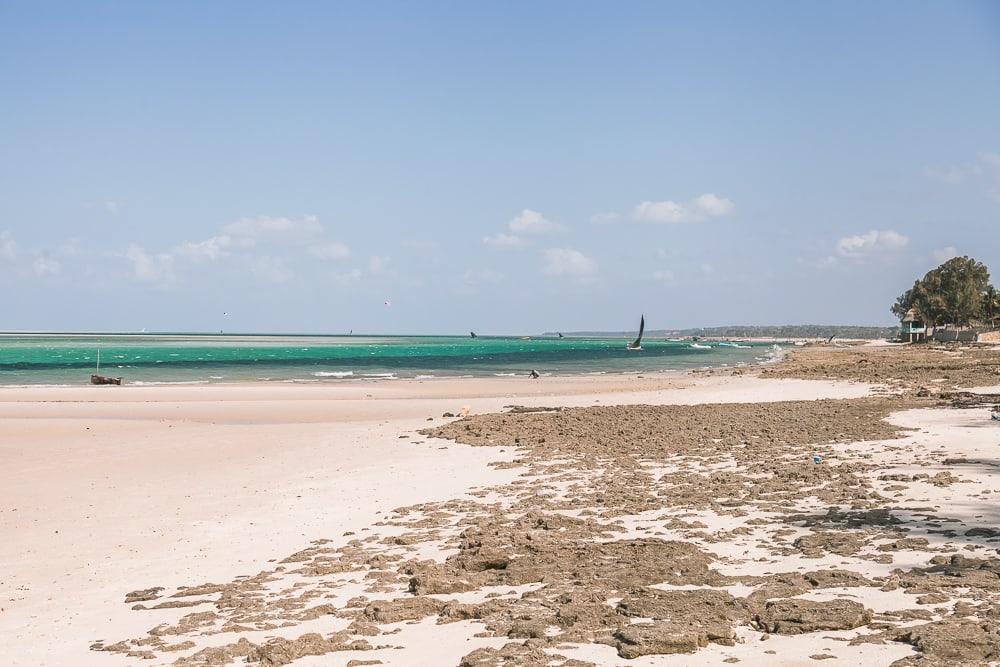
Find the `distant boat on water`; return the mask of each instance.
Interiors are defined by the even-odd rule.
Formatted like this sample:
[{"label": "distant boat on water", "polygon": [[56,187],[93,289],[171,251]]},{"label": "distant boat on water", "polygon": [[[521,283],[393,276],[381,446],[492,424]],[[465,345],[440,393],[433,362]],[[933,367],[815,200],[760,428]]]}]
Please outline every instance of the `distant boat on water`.
[{"label": "distant boat on water", "polygon": [[712,349],[712,346],[698,343],[691,343],[689,348],[696,349]]},{"label": "distant boat on water", "polygon": [[641,342],[644,330],[644,315],[641,315],[639,332],[637,338],[632,342],[627,344],[626,349],[633,351],[637,351],[641,350]]}]

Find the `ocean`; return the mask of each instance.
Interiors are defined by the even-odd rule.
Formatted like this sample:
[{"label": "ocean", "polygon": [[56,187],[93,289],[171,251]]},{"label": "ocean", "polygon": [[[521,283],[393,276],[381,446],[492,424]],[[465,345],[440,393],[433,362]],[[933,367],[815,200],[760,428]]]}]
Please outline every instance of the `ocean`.
[{"label": "ocean", "polygon": [[323,382],[381,379],[524,375],[535,369],[543,375],[649,372],[725,366],[743,366],[767,361],[777,352],[769,345],[759,344],[748,347],[729,347],[711,343],[710,349],[695,349],[687,341],[644,340],[642,351],[626,351],[624,338],[595,337],[581,338],[525,337],[383,336],[130,334],[0,334],[0,385],[76,385],[88,383],[100,352],[100,374],[124,377],[126,384],[225,383],[256,381]]}]

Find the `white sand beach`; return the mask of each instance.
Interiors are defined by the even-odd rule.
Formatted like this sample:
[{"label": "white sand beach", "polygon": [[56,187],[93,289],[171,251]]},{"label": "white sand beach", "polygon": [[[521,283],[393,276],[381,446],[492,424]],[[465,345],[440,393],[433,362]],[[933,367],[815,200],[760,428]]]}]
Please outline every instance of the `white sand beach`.
[{"label": "white sand beach", "polygon": [[[519,456],[510,443],[478,448],[418,434],[418,429],[450,422],[443,413],[495,413],[512,404],[528,406],[679,405],[859,398],[870,394],[873,386],[858,382],[726,376],[605,376],[542,379],[505,378],[310,385],[260,385],[94,388],[21,388],[0,390],[0,485],[2,489],[0,561],[0,632],[13,665],[134,664],[124,653],[90,650],[91,644],[143,636],[154,624],[175,622],[190,610],[133,611],[124,601],[127,593],[152,586],[167,589],[254,575],[320,539],[342,545],[357,536],[399,534],[399,529],[376,525],[396,507],[471,498],[469,492],[511,484],[526,473],[524,466],[489,466]],[[985,411],[922,410],[900,412],[892,422],[915,429],[904,456],[900,440],[844,446],[836,451],[841,461],[874,457],[884,469],[937,473],[926,461],[929,455],[985,460],[1000,443],[1000,424],[990,429]],[[833,644],[830,637],[852,638],[857,633],[782,636],[761,643],[759,634],[742,628],[735,646],[712,645],[696,654],[649,655],[627,662],[638,665],[704,664],[727,658],[792,665],[826,650],[832,664],[883,664],[914,652],[908,644]],[[507,638],[475,637],[483,628],[472,620],[442,625],[424,620],[392,626],[391,649],[338,652],[295,660],[296,664],[347,665],[351,660],[376,659],[385,665],[456,664],[477,646],[500,648]],[[730,547],[711,541],[701,545],[723,559],[718,571],[734,576],[839,566],[867,576],[884,576],[904,560],[882,563],[833,555],[807,562],[798,556],[773,557],[759,550],[771,537],[754,527]],[[985,466],[950,469],[969,483],[939,487],[917,484],[895,492],[898,499],[940,507],[967,526],[993,525],[993,470]],[[194,636],[193,648],[221,645],[243,635],[252,641],[342,630],[349,622],[326,616],[275,630]],[[601,664],[623,664],[611,646],[583,644],[561,651],[564,655]],[[732,518],[706,511],[699,516],[709,534],[733,529]],[[343,603],[363,587],[343,580],[329,597]],[[860,600],[870,608],[897,604],[865,589]],[[167,664],[192,650],[159,654],[143,663]],[[625,517],[626,538],[650,516]],[[698,540],[667,528],[653,532],[666,538]],[[978,555],[993,550],[981,539],[965,547]],[[443,560],[449,550],[420,548],[426,556]],[[441,597],[445,599],[482,599],[482,591]],[[929,533],[931,551],[948,541]]]}]

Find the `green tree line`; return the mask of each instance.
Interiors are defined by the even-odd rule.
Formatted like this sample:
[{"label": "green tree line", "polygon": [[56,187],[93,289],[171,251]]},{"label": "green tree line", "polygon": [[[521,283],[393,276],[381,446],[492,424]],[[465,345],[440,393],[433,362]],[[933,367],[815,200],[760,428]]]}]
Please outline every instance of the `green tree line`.
[{"label": "green tree line", "polygon": [[902,319],[912,308],[920,320],[929,326],[952,326],[967,327],[973,325],[996,325],[1000,319],[1000,293],[990,282],[990,273],[984,264],[968,257],[955,257],[928,272],[924,277],[914,282],[913,286],[901,295],[891,307],[891,312]]}]

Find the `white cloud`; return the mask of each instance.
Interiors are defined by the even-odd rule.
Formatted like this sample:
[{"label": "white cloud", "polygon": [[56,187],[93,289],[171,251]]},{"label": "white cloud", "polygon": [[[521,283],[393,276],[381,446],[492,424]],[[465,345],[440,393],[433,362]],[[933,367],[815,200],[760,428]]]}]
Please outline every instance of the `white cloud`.
[{"label": "white cloud", "polygon": [[892,230],[872,230],[864,234],[841,238],[836,245],[836,249],[839,254],[846,257],[859,258],[878,253],[898,250],[908,245],[909,241],[908,237]]},{"label": "white cloud", "polygon": [[177,249],[177,253],[189,259],[196,260],[206,260],[213,261],[227,257],[231,254],[229,248],[233,245],[233,241],[231,237],[227,235],[216,236],[199,242],[187,242],[180,245]]},{"label": "white cloud", "polygon": [[925,168],[925,173],[927,177],[952,185],[956,185],[961,183],[974,174],[969,168],[955,165],[945,165],[943,166],[930,166]]},{"label": "white cloud", "polygon": [[165,253],[152,254],[148,253],[140,246],[136,244],[130,244],[123,255],[130,262],[134,278],[140,281],[157,283],[161,286],[168,286],[174,283],[175,277],[173,271],[174,260],[172,255]]},{"label": "white cloud", "polygon": [[116,201],[110,200],[104,202],[103,206],[105,210],[113,214],[117,214],[122,206]]},{"label": "white cloud", "polygon": [[643,222],[664,223],[672,223],[685,221],[687,218],[687,213],[683,206],[672,201],[663,201],[659,202],[645,201],[636,206],[634,213],[634,217],[638,220]]},{"label": "white cloud", "polygon": [[643,201],[635,207],[633,215],[636,220],[647,223],[664,224],[692,222],[701,222],[711,218],[722,217],[729,215],[735,211],[735,206],[731,200],[707,193],[681,203],[669,200],[655,202],[651,201]]},{"label": "white cloud", "polygon": [[10,233],[6,231],[0,233],[0,259],[13,261],[17,254],[17,245]]},{"label": "white cloud", "polygon": [[985,166],[987,181],[990,195],[993,200],[1000,203],[1000,154],[987,151],[985,151],[979,154],[979,162]]},{"label": "white cloud", "polygon": [[313,245],[309,247],[309,253],[318,258],[329,260],[336,260],[345,259],[350,256],[350,248],[345,244],[338,241],[330,241]]},{"label": "white cloud", "polygon": [[483,244],[501,247],[514,247],[522,244],[524,236],[543,235],[561,231],[563,226],[547,219],[541,213],[528,209],[523,209],[517,216],[510,220],[507,227],[510,233],[501,232],[491,236],[483,237]]},{"label": "white cloud", "polygon": [[932,251],[935,262],[943,263],[959,255],[958,250],[953,246],[949,246]]},{"label": "white cloud", "polygon": [[731,200],[719,197],[711,193],[707,193],[697,197],[692,200],[691,207],[696,211],[711,217],[719,217],[728,215],[734,212],[735,206]]},{"label": "white cloud", "polygon": [[511,247],[519,245],[523,242],[520,237],[503,233],[499,233],[492,236],[487,236],[483,238],[483,244],[502,247]]},{"label": "white cloud", "polygon": [[552,233],[561,230],[562,226],[547,219],[539,212],[528,209],[523,209],[521,213],[511,220],[508,225],[509,230],[515,234],[532,235],[539,235]]},{"label": "white cloud", "polygon": [[668,270],[657,270],[653,272],[653,278],[659,281],[668,282],[673,281],[675,276],[673,272]]},{"label": "white cloud", "polygon": [[79,255],[81,251],[81,241],[77,238],[71,238],[58,246],[57,251],[61,255],[68,257],[75,257]]},{"label": "white cloud", "polygon": [[59,261],[46,255],[42,255],[35,258],[32,264],[32,271],[38,276],[55,275],[61,272],[61,265]]},{"label": "white cloud", "polygon": [[594,224],[607,224],[616,221],[621,217],[619,213],[611,211],[611,212],[598,213],[591,216],[590,221]]},{"label": "white cloud", "polygon": [[990,197],[1000,204],[1000,154],[992,151],[981,151],[973,162],[961,165],[931,166],[925,169],[926,176],[951,185],[957,185],[969,182],[985,186]]},{"label": "white cloud", "polygon": [[391,259],[389,256],[371,256],[369,262],[369,269],[372,274],[377,274],[385,270]]},{"label": "white cloud", "polygon": [[252,272],[259,277],[269,282],[276,283],[284,283],[291,279],[292,275],[283,258],[270,256],[261,256],[252,260],[251,265]]},{"label": "white cloud", "polygon": [[800,258],[796,260],[799,265],[819,269],[829,269],[838,265],[842,259],[847,260],[863,260],[867,258],[885,257],[908,246],[910,240],[907,236],[892,230],[871,230],[867,233],[840,238],[835,245],[835,254],[829,255],[815,259],[808,259]]},{"label": "white cloud", "polygon": [[837,257],[832,255],[828,255],[814,260],[799,258],[797,259],[797,263],[803,266],[820,269],[827,269],[837,265],[839,261]]},{"label": "white cloud", "polygon": [[334,282],[341,285],[347,285],[359,281],[362,277],[362,270],[355,268],[345,272],[336,273],[331,276]]},{"label": "white cloud", "polygon": [[306,237],[317,235],[323,233],[323,226],[315,215],[311,215],[296,219],[285,217],[257,216],[250,218],[242,218],[236,222],[227,225],[222,229],[225,234],[250,240],[265,236]]},{"label": "white cloud", "polygon": [[544,272],[550,275],[575,275],[579,276],[593,274],[596,270],[596,262],[577,250],[570,248],[550,248],[545,251],[544,256],[545,261]]}]

